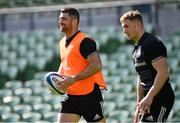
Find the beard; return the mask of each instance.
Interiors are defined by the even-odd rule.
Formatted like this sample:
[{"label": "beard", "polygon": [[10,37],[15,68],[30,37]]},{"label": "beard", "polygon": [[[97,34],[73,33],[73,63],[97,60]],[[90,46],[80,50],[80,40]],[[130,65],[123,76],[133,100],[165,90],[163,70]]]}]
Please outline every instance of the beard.
[{"label": "beard", "polygon": [[59,29],[62,33],[65,29],[65,27],[64,26],[60,26]]}]

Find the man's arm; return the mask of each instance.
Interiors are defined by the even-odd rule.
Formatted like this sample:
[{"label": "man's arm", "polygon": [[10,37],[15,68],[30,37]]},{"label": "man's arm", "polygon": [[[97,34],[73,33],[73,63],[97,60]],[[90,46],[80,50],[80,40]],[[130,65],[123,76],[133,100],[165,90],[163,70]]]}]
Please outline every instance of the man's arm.
[{"label": "man's arm", "polygon": [[141,82],[139,75],[138,76],[137,89],[137,103],[141,101],[143,97],[143,92]]},{"label": "man's arm", "polygon": [[60,87],[62,88],[66,88],[76,82],[76,81],[84,79],[91,76],[96,73],[100,71],[101,71],[102,67],[101,61],[98,53],[96,51],[95,53],[88,57],[87,60],[89,63],[89,64],[83,71],[76,75],[71,76],[67,76],[63,77],[65,78],[63,82],[61,83]]},{"label": "man's arm", "polygon": [[146,96],[145,95],[145,99],[144,97],[139,104],[139,108],[145,111],[148,111],[146,110],[150,111],[150,106],[153,100],[153,99],[159,92],[165,83],[165,82],[167,79],[169,75],[168,71],[168,67],[167,60],[164,56],[163,58],[161,58],[153,62],[152,64],[154,68],[157,72],[157,74],[154,80],[154,84],[153,85]]},{"label": "man's arm", "polygon": [[63,69],[62,64],[61,62],[58,70],[58,73],[62,75],[63,75]]},{"label": "man's arm", "polygon": [[94,74],[100,71],[101,71],[102,67],[101,61],[98,53],[96,51],[95,53],[88,57],[87,60],[89,63],[88,67],[83,71],[82,72],[78,74],[73,77],[75,80],[76,81],[81,80],[93,75]]},{"label": "man's arm", "polygon": [[139,75],[138,76],[137,89],[137,101],[136,110],[134,114],[134,123],[137,123],[139,119],[138,120],[139,116],[139,112],[138,103],[142,100],[144,95],[143,92],[141,82]]},{"label": "man's arm", "polygon": [[152,98],[158,94],[161,89],[168,78],[169,74],[168,71],[168,67],[167,60],[164,56],[164,58],[161,58],[157,60],[152,63],[153,66],[157,72],[157,74],[155,78],[154,83],[147,95],[148,96]]},{"label": "man's arm", "polygon": [[64,76],[65,79],[64,80],[62,83],[65,83],[60,86],[65,88],[66,88],[71,85],[75,82],[79,80],[81,80],[93,75],[94,74],[98,72],[102,69],[102,66],[100,58],[96,48],[96,44],[94,40],[90,38],[86,38],[81,42],[80,46],[80,50],[79,48],[81,54],[84,58],[85,59],[89,62],[89,65],[82,71],[78,74],[71,76]]}]

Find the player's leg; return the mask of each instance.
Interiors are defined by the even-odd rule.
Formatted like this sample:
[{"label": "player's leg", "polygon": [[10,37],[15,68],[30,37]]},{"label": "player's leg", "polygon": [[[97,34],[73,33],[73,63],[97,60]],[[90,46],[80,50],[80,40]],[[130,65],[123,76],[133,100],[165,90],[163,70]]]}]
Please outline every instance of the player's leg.
[{"label": "player's leg", "polygon": [[81,116],[79,112],[79,111],[76,106],[76,102],[75,102],[71,100],[69,99],[71,98],[63,98],[65,99],[61,101],[61,106],[60,111],[58,117],[58,121],[59,123],[70,122],[78,122],[80,120]]},{"label": "player's leg", "polygon": [[140,123],[153,122],[165,122],[170,112],[169,108],[167,107],[162,106],[159,108],[158,106],[157,109],[150,112],[151,113],[146,113],[140,116],[140,121],[139,119]]},{"label": "player's leg", "polygon": [[81,106],[80,104],[81,108],[82,106],[81,111],[82,115],[84,119],[88,122],[102,122],[100,123],[106,122],[106,119],[104,114],[103,105],[102,107],[103,101],[95,101],[91,100],[93,101],[88,100],[90,101],[81,102]]},{"label": "player's leg", "polygon": [[160,92],[161,93],[157,95],[154,99],[154,104],[156,104],[152,106],[155,106],[151,108],[158,109],[153,111],[155,112],[153,112],[156,122],[165,122],[167,119],[173,106],[174,102],[174,93],[171,87],[171,86],[166,87],[170,89],[165,89],[167,90],[162,93]]},{"label": "player's leg", "polygon": [[58,118],[58,123],[70,122],[74,122],[72,123],[77,122],[80,120],[80,116],[76,114],[66,113],[59,113]]},{"label": "player's leg", "polygon": [[165,96],[166,98],[166,100],[161,99],[165,97],[161,96],[157,96],[155,97],[151,106],[150,113],[146,113],[143,115],[142,115],[140,119],[142,119],[139,121],[144,122],[165,122],[168,117],[168,114],[169,116],[171,110],[174,103],[174,98],[173,94],[169,94],[169,96]]},{"label": "player's leg", "polygon": [[160,92],[155,96],[151,105],[150,109],[150,113],[145,113],[143,117],[141,117],[142,120],[140,121],[145,122],[165,122],[167,119],[173,106],[175,97],[173,92],[172,87],[167,84],[165,85],[164,85]]}]

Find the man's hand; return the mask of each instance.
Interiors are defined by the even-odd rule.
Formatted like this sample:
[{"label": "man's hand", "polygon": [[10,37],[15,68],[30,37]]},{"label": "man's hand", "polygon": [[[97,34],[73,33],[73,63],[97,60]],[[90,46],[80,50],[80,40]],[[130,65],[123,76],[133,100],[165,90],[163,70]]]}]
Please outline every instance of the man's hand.
[{"label": "man's hand", "polygon": [[70,85],[74,84],[75,80],[76,82],[75,76],[70,76],[62,75],[63,79],[64,77],[63,82],[62,80],[59,84],[58,82],[59,86],[59,88],[62,89],[67,89]]},{"label": "man's hand", "polygon": [[153,99],[154,98],[146,96],[138,103],[138,107],[139,111],[141,111],[150,113],[150,109]]},{"label": "man's hand", "polygon": [[134,115],[134,123],[140,122],[139,121],[139,108],[137,107],[135,112]]}]

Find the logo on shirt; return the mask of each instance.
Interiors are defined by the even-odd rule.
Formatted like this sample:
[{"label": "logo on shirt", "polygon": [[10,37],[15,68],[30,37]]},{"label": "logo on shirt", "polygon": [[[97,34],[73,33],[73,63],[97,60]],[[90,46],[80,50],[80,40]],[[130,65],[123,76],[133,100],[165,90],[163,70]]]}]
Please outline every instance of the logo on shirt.
[{"label": "logo on shirt", "polygon": [[145,118],[147,119],[145,120],[150,121],[154,121],[153,116],[151,115]]},{"label": "logo on shirt", "polygon": [[137,67],[141,66],[145,66],[146,64],[146,62],[143,62],[139,63],[135,63],[136,68]]},{"label": "logo on shirt", "polygon": [[101,118],[101,116],[100,116],[97,114],[96,114],[93,120],[97,120]]},{"label": "logo on shirt", "polygon": [[139,46],[134,52],[133,54],[133,58],[136,58],[141,56],[142,54],[143,56],[142,47],[143,46]]}]

